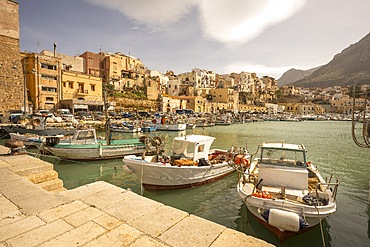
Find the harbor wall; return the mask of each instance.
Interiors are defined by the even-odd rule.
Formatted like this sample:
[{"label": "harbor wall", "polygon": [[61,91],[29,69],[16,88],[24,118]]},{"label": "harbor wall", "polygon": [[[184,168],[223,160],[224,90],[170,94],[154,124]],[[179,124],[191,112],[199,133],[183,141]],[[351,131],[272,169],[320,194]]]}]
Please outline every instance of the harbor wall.
[{"label": "harbor wall", "polygon": [[[8,149],[0,145],[0,246],[160,246],[192,246],[199,247],[210,246],[214,247],[231,246],[274,246],[266,242],[237,231],[141,196],[133,192],[102,181],[92,183],[74,189],[48,192],[28,178],[33,172],[37,174],[43,171],[42,165],[36,167],[37,159],[26,155],[6,155]],[[21,159],[26,169],[22,169],[20,165]],[[30,164],[34,164],[33,169],[29,169]],[[42,164],[50,168],[52,165]]]}]

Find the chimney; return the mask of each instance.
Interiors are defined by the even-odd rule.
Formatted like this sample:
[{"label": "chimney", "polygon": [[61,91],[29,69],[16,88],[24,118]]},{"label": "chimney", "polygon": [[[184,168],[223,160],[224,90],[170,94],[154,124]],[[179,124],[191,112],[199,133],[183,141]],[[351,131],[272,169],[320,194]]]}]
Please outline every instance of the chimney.
[{"label": "chimney", "polygon": [[56,57],[56,53],[57,43],[54,43],[54,57]]}]

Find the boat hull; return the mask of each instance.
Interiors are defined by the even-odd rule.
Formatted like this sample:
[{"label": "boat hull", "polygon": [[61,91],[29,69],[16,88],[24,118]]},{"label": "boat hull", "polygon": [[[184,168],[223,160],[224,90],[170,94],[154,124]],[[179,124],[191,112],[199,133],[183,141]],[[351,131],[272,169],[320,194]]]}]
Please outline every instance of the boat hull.
[{"label": "boat hull", "polygon": [[140,154],[147,150],[142,148],[121,147],[123,146],[111,147],[98,146],[94,147],[75,148],[49,147],[45,147],[45,149],[54,155],[64,159],[79,160],[97,160],[114,159],[121,158],[127,155],[136,154]]},{"label": "boat hull", "polygon": [[235,169],[227,164],[227,162],[210,166],[204,166],[200,167],[196,166],[167,166],[160,163],[155,163],[144,161],[140,159],[133,159],[125,157],[123,160],[126,166],[140,179],[144,189],[151,190],[177,189],[198,186],[204,184],[209,183],[226,176],[235,171]]},{"label": "boat hull", "polygon": [[[242,182],[239,182],[237,188],[239,194],[243,200],[247,207],[249,211],[260,223],[270,230],[282,241],[290,237],[301,234],[308,231],[310,229],[319,224],[322,220],[331,215],[336,211],[336,204],[332,203],[325,206],[312,206],[290,202],[285,200],[275,199],[260,198],[252,196],[252,188],[246,185],[242,186]],[[291,231],[278,228],[268,223],[261,214],[261,210],[265,210],[266,209],[278,209],[283,211],[290,212],[299,211],[304,212],[304,218],[308,226],[298,231]]]}]

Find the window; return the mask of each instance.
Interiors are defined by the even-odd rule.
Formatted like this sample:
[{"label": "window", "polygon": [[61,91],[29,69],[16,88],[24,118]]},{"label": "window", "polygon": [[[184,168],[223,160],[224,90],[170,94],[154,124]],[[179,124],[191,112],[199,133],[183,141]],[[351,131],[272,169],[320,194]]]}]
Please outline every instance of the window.
[{"label": "window", "polygon": [[55,93],[57,91],[56,88],[52,87],[48,87],[42,86],[42,91],[45,92],[50,92]]},{"label": "window", "polygon": [[54,101],[54,98],[52,97],[46,97],[46,101]]},{"label": "window", "polygon": [[63,82],[63,87],[66,87],[66,82]]},{"label": "window", "polygon": [[73,82],[69,82],[69,88],[72,89],[73,89]]},{"label": "window", "polygon": [[91,91],[95,91],[95,85],[91,85]]},{"label": "window", "polygon": [[42,79],[51,80],[57,80],[57,76],[49,75],[45,75],[43,74],[41,75]]},{"label": "window", "polygon": [[52,65],[44,63],[41,63],[41,68],[43,68],[51,70],[56,70],[57,66],[56,65]]}]

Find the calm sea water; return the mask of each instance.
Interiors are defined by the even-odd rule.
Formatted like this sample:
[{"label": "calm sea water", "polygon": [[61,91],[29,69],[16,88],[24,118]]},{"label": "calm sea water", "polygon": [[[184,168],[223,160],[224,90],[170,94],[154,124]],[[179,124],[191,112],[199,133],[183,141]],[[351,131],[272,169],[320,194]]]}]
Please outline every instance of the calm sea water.
[{"label": "calm sea water", "polygon": [[[359,148],[354,143],[351,136],[351,122],[315,121],[305,121],[303,122],[266,122],[239,124],[228,126],[217,126],[209,128],[198,128],[180,133],[174,132],[156,132],[166,137],[166,146],[169,148],[175,136],[183,134],[202,134],[216,137],[212,147],[228,149],[232,146],[244,147],[247,145],[250,152],[255,152],[257,146],[263,142],[280,142],[304,144],[308,151],[308,160],[313,162],[319,169],[324,178],[332,175],[339,179],[340,183],[337,201],[337,212],[322,223],[323,232],[318,225],[307,233],[287,239],[284,243],[280,243],[276,236],[259,224],[247,211],[236,191],[237,177],[236,173],[210,184],[188,189],[152,192],[148,191],[143,191],[144,196],[234,229],[259,238],[278,246],[323,246],[322,235],[326,246],[370,246],[370,224],[369,191],[370,167],[370,149]],[[66,188],[70,189],[96,181],[106,181],[122,188],[130,188],[139,195],[142,191],[139,180],[132,174],[126,174],[122,168],[122,160],[99,161],[87,163],[83,162],[59,161],[47,159],[55,164],[55,169],[63,181]],[[118,134],[117,138],[132,138],[134,134]]]}]

